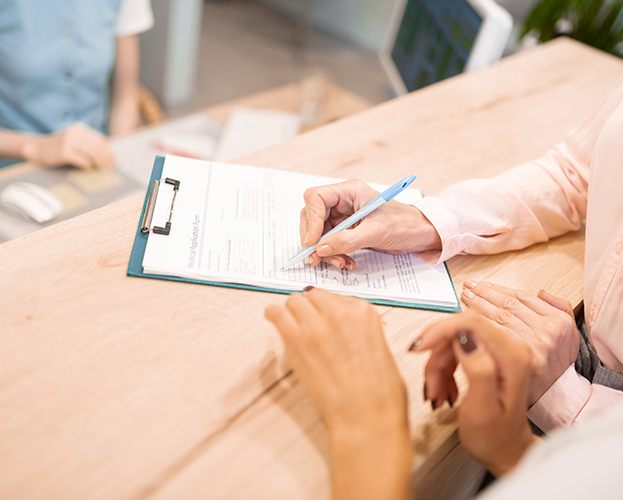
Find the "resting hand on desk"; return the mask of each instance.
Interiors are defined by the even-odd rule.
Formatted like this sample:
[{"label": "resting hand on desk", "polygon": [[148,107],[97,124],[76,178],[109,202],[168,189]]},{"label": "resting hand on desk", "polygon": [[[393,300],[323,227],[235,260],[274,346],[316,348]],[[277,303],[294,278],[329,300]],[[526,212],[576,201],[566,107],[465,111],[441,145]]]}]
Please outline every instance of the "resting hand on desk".
[{"label": "resting hand on desk", "polygon": [[23,157],[27,160],[36,162],[46,166],[70,165],[83,169],[108,169],[113,167],[115,158],[107,138],[98,132],[81,123],[76,123],[62,131],[48,135],[26,135],[22,136],[23,144]]},{"label": "resting hand on desk", "polygon": [[[284,304],[268,306],[266,316],[277,328],[284,342],[286,354],[297,377],[309,394],[328,429],[331,453],[333,498],[372,498],[399,499],[408,498],[412,453],[408,424],[406,391],[396,365],[384,339],[381,322],[373,307],[365,301],[335,295],[319,289],[313,289],[300,295],[293,295]],[[432,326],[424,335],[420,349],[449,346],[454,365],[462,363],[471,385],[460,409],[461,436],[467,449],[495,473],[501,474],[512,468],[534,441],[526,418],[531,350],[521,338],[510,336],[499,327],[475,314],[461,314]],[[458,331],[470,328],[469,345],[462,350],[457,339]]]},{"label": "resting hand on desk", "polygon": [[[496,324],[507,334],[523,339],[532,350],[531,364],[529,368],[531,379],[528,402],[533,405],[576,359],[579,347],[579,334],[570,304],[542,290],[538,294],[510,289],[490,283],[477,283],[466,280],[461,299],[472,312],[476,313],[491,324]],[[450,342],[436,346],[433,350],[426,368],[427,395],[434,409],[446,401],[453,403],[457,396],[457,391],[452,374],[456,367],[456,360]]]},{"label": "resting hand on desk", "polygon": [[497,323],[508,332],[515,334],[524,339],[531,347],[533,354],[531,370],[532,378],[529,399],[531,406],[540,398],[576,359],[579,350],[580,338],[573,311],[569,302],[554,296],[542,290],[537,294],[530,292],[511,289],[490,283],[477,283],[466,280],[461,298],[469,309]]},{"label": "resting hand on desk", "polygon": [[[318,265],[322,260],[339,268],[355,269],[355,261],[347,255],[362,248],[369,248],[390,253],[422,252],[441,248],[441,243],[438,233],[432,225],[417,208],[392,200],[379,208],[352,228],[327,237],[310,257],[312,265]],[[300,236],[303,247],[317,243],[322,235],[354,213],[379,193],[362,181],[352,180],[336,184],[308,189],[304,195],[305,205],[300,214]]]},{"label": "resting hand on desk", "polygon": [[357,299],[335,295],[320,289],[313,289],[304,293],[290,296],[284,304],[269,306],[265,315],[277,328],[284,342],[288,359],[298,379],[307,391],[327,426],[331,448],[333,498],[384,499],[402,499],[407,497],[408,491],[412,449],[409,436],[405,387],[391,354],[385,342],[380,319],[371,304]]},{"label": "resting hand on desk", "polygon": [[[350,297],[340,296],[314,288],[301,294],[291,295],[284,304],[268,306],[266,316],[277,328],[283,340],[288,359],[297,376],[309,393],[331,433],[378,432],[388,432],[406,428],[406,394],[404,385],[384,338],[380,319],[370,303]],[[384,409],[381,415],[378,409]]]}]

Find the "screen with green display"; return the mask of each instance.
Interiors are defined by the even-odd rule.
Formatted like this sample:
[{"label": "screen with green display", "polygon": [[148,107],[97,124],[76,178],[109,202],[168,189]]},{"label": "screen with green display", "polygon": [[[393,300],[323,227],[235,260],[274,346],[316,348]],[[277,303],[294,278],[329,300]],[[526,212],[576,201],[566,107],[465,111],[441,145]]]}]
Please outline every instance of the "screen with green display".
[{"label": "screen with green display", "polygon": [[460,73],[464,70],[483,19],[466,0],[407,0],[404,13],[392,51],[392,58],[409,92]]}]

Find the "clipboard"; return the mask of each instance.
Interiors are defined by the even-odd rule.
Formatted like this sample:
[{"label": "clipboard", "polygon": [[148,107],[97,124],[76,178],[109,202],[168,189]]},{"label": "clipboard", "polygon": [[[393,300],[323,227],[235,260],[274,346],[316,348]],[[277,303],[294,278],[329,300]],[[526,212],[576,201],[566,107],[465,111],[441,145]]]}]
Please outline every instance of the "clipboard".
[{"label": "clipboard", "polygon": [[[156,156],[141,213],[128,265],[127,275],[131,277],[145,278],[169,281],[204,285],[287,295],[298,292],[288,290],[237,283],[231,283],[217,282],[165,275],[143,273],[143,260],[148,239],[151,232],[163,235],[168,235],[172,226],[172,217],[175,207],[175,201],[180,185],[179,181],[173,178],[162,179],[165,157],[161,156]],[[379,305],[453,313],[461,311],[460,303],[452,280],[451,280],[453,291],[457,301],[457,307],[452,307],[370,298],[364,298],[372,303]],[[153,221],[155,203],[159,192],[163,189],[173,189],[172,201],[168,221]],[[448,273],[447,266],[444,262],[445,269]]]}]

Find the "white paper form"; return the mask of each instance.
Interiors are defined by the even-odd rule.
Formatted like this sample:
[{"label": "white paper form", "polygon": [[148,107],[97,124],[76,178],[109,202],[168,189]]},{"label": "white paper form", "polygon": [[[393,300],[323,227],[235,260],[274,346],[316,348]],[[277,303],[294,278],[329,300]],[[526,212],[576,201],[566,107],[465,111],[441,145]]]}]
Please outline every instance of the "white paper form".
[{"label": "white paper form", "polygon": [[204,113],[196,113],[189,116],[171,121],[164,124],[144,129],[128,137],[115,140],[112,146],[116,156],[119,170],[134,180],[144,185],[148,182],[152,170],[154,157],[169,152],[204,159],[212,159],[218,139],[221,133],[221,127]]},{"label": "white paper form", "polygon": [[215,160],[225,162],[234,160],[288,140],[299,133],[301,124],[301,117],[297,114],[287,112],[239,107],[233,110],[224,129],[214,156]]},{"label": "white paper form", "polygon": [[[444,265],[429,266],[412,254],[397,256],[366,250],[356,252],[353,256],[358,265],[354,271],[341,270],[325,265],[316,268],[302,263],[285,271],[281,270],[290,257],[299,250],[299,215],[303,204],[303,193],[309,187],[339,182],[335,179],[252,167],[199,161],[169,156],[165,162],[162,178],[170,177],[181,181],[175,204],[170,236],[150,234],[143,262],[144,272],[212,281],[246,284],[281,290],[300,290],[309,284],[334,291],[364,297],[454,307],[458,302],[449,276]],[[154,224],[163,225],[168,218],[172,192],[170,187],[162,183],[156,206]],[[417,190],[408,190],[400,195],[399,201],[412,202],[421,196]]]}]

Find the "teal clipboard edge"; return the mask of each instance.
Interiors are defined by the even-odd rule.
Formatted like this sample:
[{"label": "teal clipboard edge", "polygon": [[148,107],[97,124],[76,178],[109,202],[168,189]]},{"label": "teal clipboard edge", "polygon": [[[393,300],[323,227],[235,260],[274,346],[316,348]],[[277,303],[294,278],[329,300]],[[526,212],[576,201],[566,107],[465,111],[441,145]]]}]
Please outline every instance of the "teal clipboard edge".
[{"label": "teal clipboard edge", "polygon": [[[160,275],[144,274],[142,267],[142,263],[148,238],[148,234],[141,233],[141,225],[149,197],[149,188],[154,181],[161,178],[165,160],[163,156],[156,156],[139,220],[137,230],[129,260],[127,274],[128,276],[135,277],[170,281],[205,285],[288,295],[295,292],[284,290],[232,283],[215,282]],[[365,299],[370,302],[379,305],[446,312],[452,313],[461,311],[460,304],[454,284],[446,264],[444,263],[445,269],[450,279],[454,294],[457,300],[457,307],[451,307],[409,303],[384,299]]]}]

